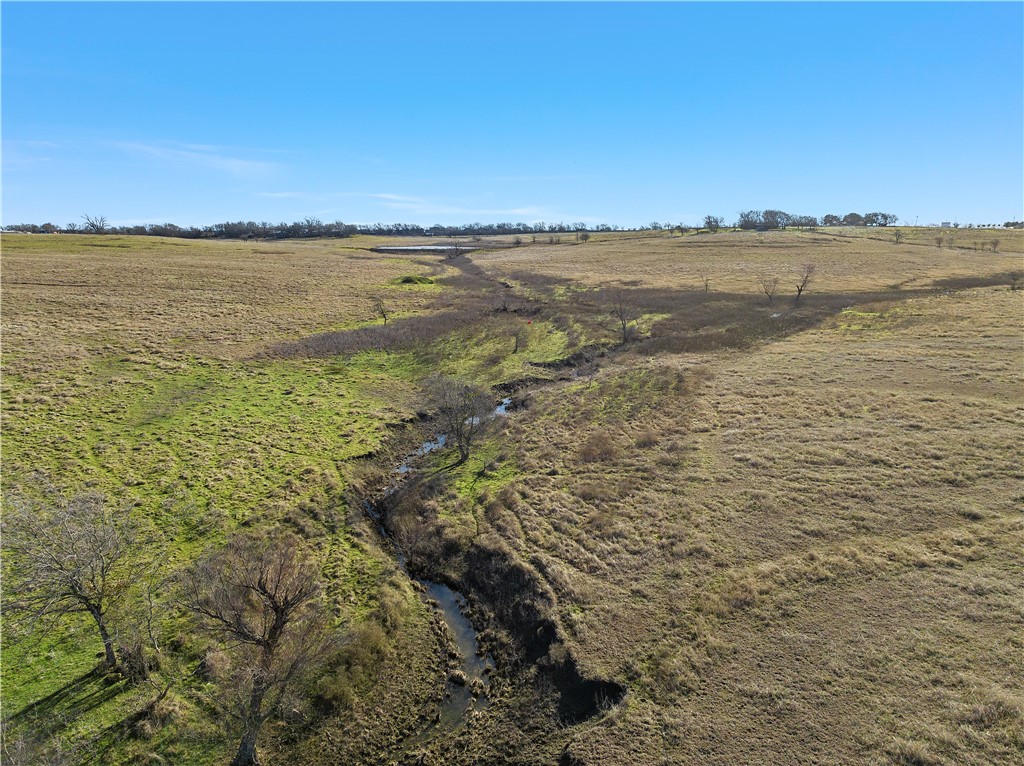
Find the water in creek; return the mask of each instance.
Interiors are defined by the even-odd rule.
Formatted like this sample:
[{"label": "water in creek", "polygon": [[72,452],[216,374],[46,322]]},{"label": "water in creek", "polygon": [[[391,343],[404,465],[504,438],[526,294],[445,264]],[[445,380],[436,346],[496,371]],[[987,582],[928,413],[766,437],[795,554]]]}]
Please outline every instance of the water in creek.
[{"label": "water in creek", "polygon": [[[435,603],[461,656],[461,675],[448,681],[445,696],[435,721],[418,735],[411,738],[405,745],[414,745],[430,736],[437,727],[451,727],[461,724],[472,710],[482,710],[489,704],[486,695],[490,672],[494,667],[493,659],[488,655],[480,655],[476,632],[465,612],[465,597],[443,584],[424,579],[416,579],[424,588],[423,597]],[[433,438],[425,442],[396,467],[395,472],[403,476],[410,472],[415,461],[432,452],[445,446],[447,440],[445,434],[436,434]],[[367,501],[364,506],[369,516],[375,521],[382,536],[390,543],[397,562],[407,574],[406,556],[385,527],[379,510]],[[512,400],[505,397],[496,407],[491,417],[505,416]],[[389,494],[398,491],[396,487],[389,490]]]},{"label": "water in creek", "polygon": [[460,723],[471,709],[480,711],[488,705],[486,690],[489,683],[489,674],[494,667],[492,657],[480,654],[475,630],[464,612],[465,600],[460,594],[443,584],[420,579],[430,599],[436,601],[462,658],[462,672],[465,677],[465,683],[449,681],[446,697],[441,707],[439,725],[450,726]]}]

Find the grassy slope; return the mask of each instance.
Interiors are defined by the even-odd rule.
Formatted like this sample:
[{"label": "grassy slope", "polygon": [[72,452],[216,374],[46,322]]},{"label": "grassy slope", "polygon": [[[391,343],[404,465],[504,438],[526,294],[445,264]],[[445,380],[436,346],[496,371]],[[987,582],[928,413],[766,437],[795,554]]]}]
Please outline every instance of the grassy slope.
[{"label": "grassy slope", "polygon": [[[665,356],[610,365],[590,383],[569,384],[537,394],[535,408],[517,417],[510,431],[520,477],[490,510],[490,522],[524,558],[537,563],[558,595],[562,621],[585,668],[628,684],[631,692],[621,708],[565,738],[553,735],[546,751],[554,759],[563,741],[579,763],[992,763],[1024,758],[1020,554],[1024,541],[1021,517],[1021,295],[1001,286],[848,311],[824,326],[746,353]],[[1021,267],[1019,255],[965,264],[908,253],[903,263],[850,249],[844,254],[850,290],[901,281]],[[574,250],[559,263],[561,276],[594,282],[612,278],[617,255],[581,257]],[[653,282],[700,268],[701,260],[667,262],[654,250],[634,254],[636,276]],[[501,253],[492,268],[522,267],[517,253]],[[780,253],[746,253],[751,267]]]},{"label": "grassy slope", "polygon": [[[153,550],[165,549],[164,570],[170,572],[239,524],[292,524],[314,538],[346,619],[357,622],[380,608],[382,594],[392,583],[392,561],[346,525],[339,502],[353,474],[350,460],[381,448],[389,425],[412,416],[420,363],[410,356],[368,352],[343,360],[280,360],[258,356],[270,341],[373,321],[368,293],[382,294],[396,315],[422,313],[441,288],[435,285],[395,285],[399,276],[440,272],[439,268],[328,243],[241,244],[107,237],[37,237],[4,235],[4,487],[22,485],[33,471],[42,470],[71,490],[89,486],[135,502],[154,526]],[[187,698],[177,700],[176,724],[168,735],[134,745],[105,741],[99,732],[123,719],[153,694],[149,688],[99,696],[88,678],[63,697],[32,713],[45,722],[65,719],[57,729],[67,748],[80,748],[114,762],[151,751],[181,762],[214,762],[224,751],[223,736]],[[97,641],[88,623],[71,623],[39,648],[9,636],[4,646],[4,715],[14,715],[84,674],[94,664]],[[398,581],[398,614],[405,614],[406,632],[396,642],[417,647],[394,683],[420,684],[414,669],[434,660],[428,616],[409,588]],[[380,694],[396,694],[386,682]]]},{"label": "grassy slope", "polygon": [[[644,369],[608,368],[593,381],[547,392],[509,428],[519,475],[488,505],[487,520],[558,592],[560,616],[574,651],[590,673],[625,681],[630,696],[606,718],[568,733],[534,737],[522,763],[553,761],[564,746],[579,763],[1011,763],[1024,754],[1024,688],[1019,670],[1024,641],[1019,552],[1023,546],[1019,374],[1021,296],[1002,289],[925,299],[912,304],[917,323],[895,329],[884,319],[852,331],[841,322],[720,363],[683,359],[650,361]],[[506,742],[515,734],[496,720],[480,739]],[[984,326],[984,345],[974,336]]]}]

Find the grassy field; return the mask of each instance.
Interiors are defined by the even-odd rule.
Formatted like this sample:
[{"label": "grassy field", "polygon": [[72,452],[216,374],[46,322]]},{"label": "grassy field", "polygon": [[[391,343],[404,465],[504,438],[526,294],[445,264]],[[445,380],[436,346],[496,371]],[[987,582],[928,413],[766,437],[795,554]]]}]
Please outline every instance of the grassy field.
[{"label": "grassy field", "polygon": [[[884,229],[823,231],[594,234],[588,243],[490,247],[462,259],[374,254],[379,239],[261,243],[191,242],[146,238],[3,235],[3,447],[5,492],[21,487],[39,470],[72,490],[90,487],[133,502],[154,530],[151,548],[169,574],[238,527],[290,527],[319,555],[337,614],[353,639],[320,688],[335,710],[298,737],[284,725],[268,729],[263,753],[274,761],[388,763],[423,756],[425,763],[756,763],[975,764],[1024,762],[1024,622],[1021,416],[1024,412],[1024,291],[1010,290],[1011,273],[1024,271],[1022,232],[906,230],[899,244]],[[556,713],[557,692],[533,666],[504,662],[488,708],[459,730],[404,753],[401,738],[421,726],[443,685],[435,620],[364,521],[357,499],[381,483],[417,436],[421,381],[436,370],[516,391],[517,409],[456,469],[444,453],[430,458],[441,472],[410,507],[419,527],[403,521],[416,565],[467,590],[487,642],[499,652],[526,645],[488,576],[512,572],[526,584],[522,597],[558,631],[543,664],[570,655],[585,676],[616,682],[627,694],[598,716],[570,725]],[[153,693],[89,676],[99,643],[84,623],[70,623],[38,645],[5,625],[2,713],[15,738],[36,727],[59,738],[69,763],[226,763],[233,744],[188,683],[173,694],[162,728],[128,733],[117,727]],[[612,284],[625,289],[637,321],[636,339],[620,347],[605,291]],[[794,304],[794,275],[808,262],[817,268],[807,294]],[[382,296],[393,314],[383,329],[369,299]],[[770,304],[760,282],[779,276],[779,292]],[[179,615],[165,626],[170,638],[188,630]]]}]

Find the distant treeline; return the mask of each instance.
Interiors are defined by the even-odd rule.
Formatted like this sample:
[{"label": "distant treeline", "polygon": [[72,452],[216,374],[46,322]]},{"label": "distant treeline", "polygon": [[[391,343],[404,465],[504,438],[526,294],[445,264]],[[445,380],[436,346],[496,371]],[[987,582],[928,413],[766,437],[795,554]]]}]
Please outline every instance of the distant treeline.
[{"label": "distant treeline", "polygon": [[[228,222],[200,227],[182,227],[171,223],[124,226],[110,225],[105,217],[86,215],[82,224],[70,223],[62,227],[50,223],[5,225],[4,231],[43,234],[57,233],[137,235],[199,239],[263,239],[344,238],[359,234],[386,236],[421,236],[452,237],[624,231],[631,229],[605,224],[590,226],[584,222],[564,223],[471,223],[458,226],[434,225],[430,227],[404,223],[360,225],[348,224],[338,221],[327,223],[311,217],[290,224],[248,221]],[[864,214],[849,213],[844,216],[828,214],[820,218],[808,215],[793,215],[777,209],[741,211],[733,227],[745,230],[765,230],[827,226],[864,226],[883,227],[897,225],[898,217],[891,213],[873,212]],[[708,215],[702,224],[694,225],[653,222],[634,230],[669,230],[685,232],[703,229],[715,231],[726,225],[722,217]],[[1003,223],[1004,228],[1021,228],[1024,224],[1014,221]]]},{"label": "distant treeline", "polygon": [[873,212],[865,214],[849,213],[842,217],[834,214],[828,214],[819,219],[814,216],[794,215],[778,210],[752,210],[741,212],[735,226],[741,229],[783,229],[788,227],[809,228],[819,226],[886,226],[895,225],[898,220],[897,216],[889,213]]},{"label": "distant treeline", "polygon": [[580,232],[585,231],[617,231],[620,227],[601,224],[592,228],[583,222],[573,223],[472,223],[459,226],[444,226],[439,224],[429,227],[413,224],[396,223],[392,224],[353,225],[337,221],[326,223],[317,218],[310,217],[290,224],[248,221],[228,222],[200,227],[181,227],[171,223],[124,226],[110,225],[104,216],[83,216],[84,224],[69,223],[64,228],[51,223],[10,225],[3,227],[6,231],[43,234],[50,233],[138,235],[202,239],[286,239],[309,238],[343,238],[359,234],[397,236],[437,236],[442,237]]}]

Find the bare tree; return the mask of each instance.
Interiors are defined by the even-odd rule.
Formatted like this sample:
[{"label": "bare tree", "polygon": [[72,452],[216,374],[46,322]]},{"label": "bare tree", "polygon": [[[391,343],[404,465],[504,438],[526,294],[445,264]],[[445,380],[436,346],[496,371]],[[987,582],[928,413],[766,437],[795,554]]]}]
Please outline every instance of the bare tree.
[{"label": "bare tree", "polygon": [[370,300],[375,314],[383,319],[383,324],[386,326],[389,314],[390,313],[382,297],[378,296],[371,296]]},{"label": "bare tree", "polygon": [[938,249],[941,249],[944,238],[940,236],[939,236],[935,238],[935,241]]},{"label": "bare tree", "polygon": [[454,235],[449,241],[447,250],[445,252],[446,259],[453,260],[457,258],[462,254],[464,247]]},{"label": "bare tree", "polygon": [[608,312],[616,321],[622,337],[623,345],[636,334],[636,324],[642,315],[642,311],[627,291],[621,288],[611,288],[603,290],[603,297]]},{"label": "bare tree", "polygon": [[95,216],[87,215],[83,215],[84,225],[84,229],[90,233],[103,234],[106,230],[108,221],[106,217],[101,215]]},{"label": "bare tree", "polygon": [[459,452],[459,464],[469,458],[472,445],[484,430],[490,421],[494,403],[493,397],[486,391],[465,381],[443,375],[432,375],[426,382],[426,390],[430,408],[435,411],[443,434],[453,441]]},{"label": "bare tree", "polygon": [[704,228],[713,233],[717,232],[721,227],[723,220],[722,218],[717,216],[707,215],[704,220]]},{"label": "bare tree", "polygon": [[770,305],[774,303],[774,296],[777,291],[779,280],[779,278],[775,276],[766,276],[762,278],[761,283],[762,290],[767,297]]},{"label": "bare tree", "polygon": [[993,252],[997,252],[1000,241],[999,239],[992,239],[990,242],[992,249]]},{"label": "bare tree", "polygon": [[805,264],[802,268],[796,288],[797,293],[794,302],[799,302],[800,298],[809,285],[815,273],[815,268],[814,264]]},{"label": "bare tree", "polygon": [[221,704],[241,729],[241,741],[231,766],[252,766],[258,763],[256,744],[261,725],[280,710],[292,686],[324,656],[329,646],[326,614],[320,607],[319,568],[303,553],[295,536],[285,533],[270,537],[237,535],[223,549],[208,553],[181,576],[181,592],[184,605],[196,615],[200,628],[218,641],[223,653],[211,655],[210,665],[221,692]]},{"label": "bare tree", "polygon": [[703,271],[700,275],[700,279],[703,285],[705,293],[708,293],[710,289],[710,275]]},{"label": "bare tree", "polygon": [[904,237],[904,233],[898,229],[893,231],[892,236],[894,243],[899,244]]},{"label": "bare tree", "polygon": [[119,608],[145,569],[138,552],[138,529],[125,507],[109,510],[104,497],[97,493],[81,493],[68,498],[48,484],[42,500],[34,500],[14,492],[6,497],[3,524],[5,617],[26,618],[30,628],[48,629],[67,614],[85,612],[93,618],[104,647],[103,667],[114,668],[117,664],[114,633],[111,623],[111,611]]},{"label": "bare tree", "polygon": [[577,234],[578,241],[585,243],[590,239],[590,234],[586,231],[578,231]]}]

